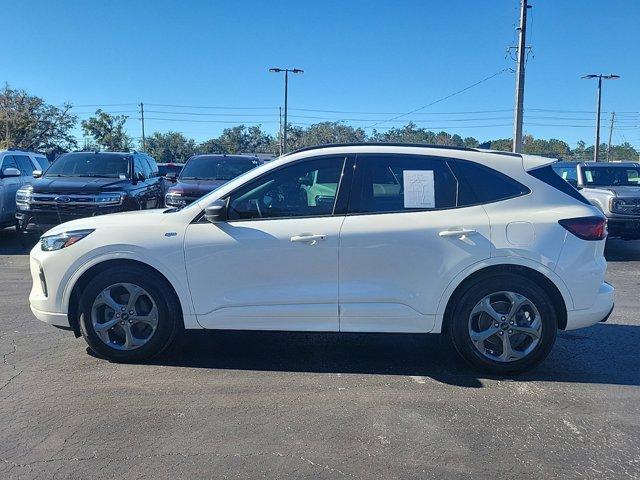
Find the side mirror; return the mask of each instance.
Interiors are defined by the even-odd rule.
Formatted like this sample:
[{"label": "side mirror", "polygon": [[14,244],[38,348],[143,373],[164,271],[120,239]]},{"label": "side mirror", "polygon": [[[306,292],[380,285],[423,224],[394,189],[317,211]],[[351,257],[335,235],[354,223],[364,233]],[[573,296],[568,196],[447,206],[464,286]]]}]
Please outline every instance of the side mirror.
[{"label": "side mirror", "polygon": [[209,206],[205,208],[205,216],[206,220],[212,223],[217,223],[226,221],[228,219],[227,210],[228,199],[221,199],[215,201]]},{"label": "side mirror", "polygon": [[43,173],[43,171],[41,170],[34,170],[32,173],[33,178],[37,178],[35,179],[42,177]]},{"label": "side mirror", "polygon": [[172,172],[167,174],[166,174],[164,178],[168,181],[172,183],[176,183],[177,181],[178,174],[174,172]]},{"label": "side mirror", "polygon": [[2,170],[2,176],[5,177],[17,177],[21,176],[21,172],[16,168],[10,167],[8,167]]}]

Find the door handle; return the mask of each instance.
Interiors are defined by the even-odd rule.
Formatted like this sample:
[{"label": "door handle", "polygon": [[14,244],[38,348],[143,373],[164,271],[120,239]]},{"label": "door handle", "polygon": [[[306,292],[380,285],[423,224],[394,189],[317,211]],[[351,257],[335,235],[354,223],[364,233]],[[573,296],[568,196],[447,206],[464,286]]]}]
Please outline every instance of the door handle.
[{"label": "door handle", "polygon": [[290,240],[291,242],[308,243],[311,245],[315,244],[320,240],[326,239],[326,235],[322,234],[302,234],[304,235],[299,235],[291,237]]},{"label": "door handle", "polygon": [[467,229],[461,228],[463,229],[452,229],[440,231],[438,235],[443,238],[452,237],[457,237],[461,239],[474,234],[479,233],[475,230],[471,229]]}]

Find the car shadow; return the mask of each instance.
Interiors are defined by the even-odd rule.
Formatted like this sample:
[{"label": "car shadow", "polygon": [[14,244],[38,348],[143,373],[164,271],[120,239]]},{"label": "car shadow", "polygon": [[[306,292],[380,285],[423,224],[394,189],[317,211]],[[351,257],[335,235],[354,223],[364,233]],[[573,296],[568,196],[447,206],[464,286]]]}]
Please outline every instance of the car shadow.
[{"label": "car shadow", "polygon": [[[445,335],[327,333],[255,332],[227,331],[187,331],[174,346],[148,364],[178,367],[233,370],[416,376],[429,378],[444,383],[465,388],[483,388],[482,379],[501,379],[474,370],[458,357]],[[535,369],[515,377],[519,381],[528,381],[631,385],[640,386],[640,357],[637,353],[637,347],[640,343],[640,326],[609,324],[600,324],[575,332],[559,332],[557,342],[550,356]]]}]

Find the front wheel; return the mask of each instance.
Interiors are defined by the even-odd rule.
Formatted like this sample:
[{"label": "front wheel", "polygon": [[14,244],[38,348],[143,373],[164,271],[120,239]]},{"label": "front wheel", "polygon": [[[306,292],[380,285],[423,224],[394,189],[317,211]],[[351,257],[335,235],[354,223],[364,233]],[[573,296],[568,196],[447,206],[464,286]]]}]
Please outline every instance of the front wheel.
[{"label": "front wheel", "polygon": [[531,368],[543,361],[549,353],[555,341],[557,330],[557,316],[553,303],[545,291],[536,283],[522,276],[513,274],[502,274],[491,277],[479,279],[466,290],[453,309],[452,317],[449,326],[449,332],[456,349],[465,360],[475,367],[497,375],[518,373]]},{"label": "front wheel", "polygon": [[145,360],[157,355],[169,345],[177,333],[181,318],[179,305],[172,290],[164,278],[155,273],[142,268],[127,266],[110,268],[99,274],[87,285],[81,296],[80,328],[83,336],[89,346],[93,351],[110,360],[124,362]]}]

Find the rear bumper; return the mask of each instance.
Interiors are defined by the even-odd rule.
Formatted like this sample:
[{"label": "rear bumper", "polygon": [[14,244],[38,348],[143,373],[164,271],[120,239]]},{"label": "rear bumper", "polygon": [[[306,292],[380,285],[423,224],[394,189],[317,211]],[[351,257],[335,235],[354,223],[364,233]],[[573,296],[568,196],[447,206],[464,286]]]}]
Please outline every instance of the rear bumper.
[{"label": "rear bumper", "polygon": [[615,291],[613,286],[605,282],[600,287],[593,304],[589,309],[567,311],[567,324],[565,330],[573,330],[586,327],[607,320],[613,309],[614,301],[614,295]]}]

